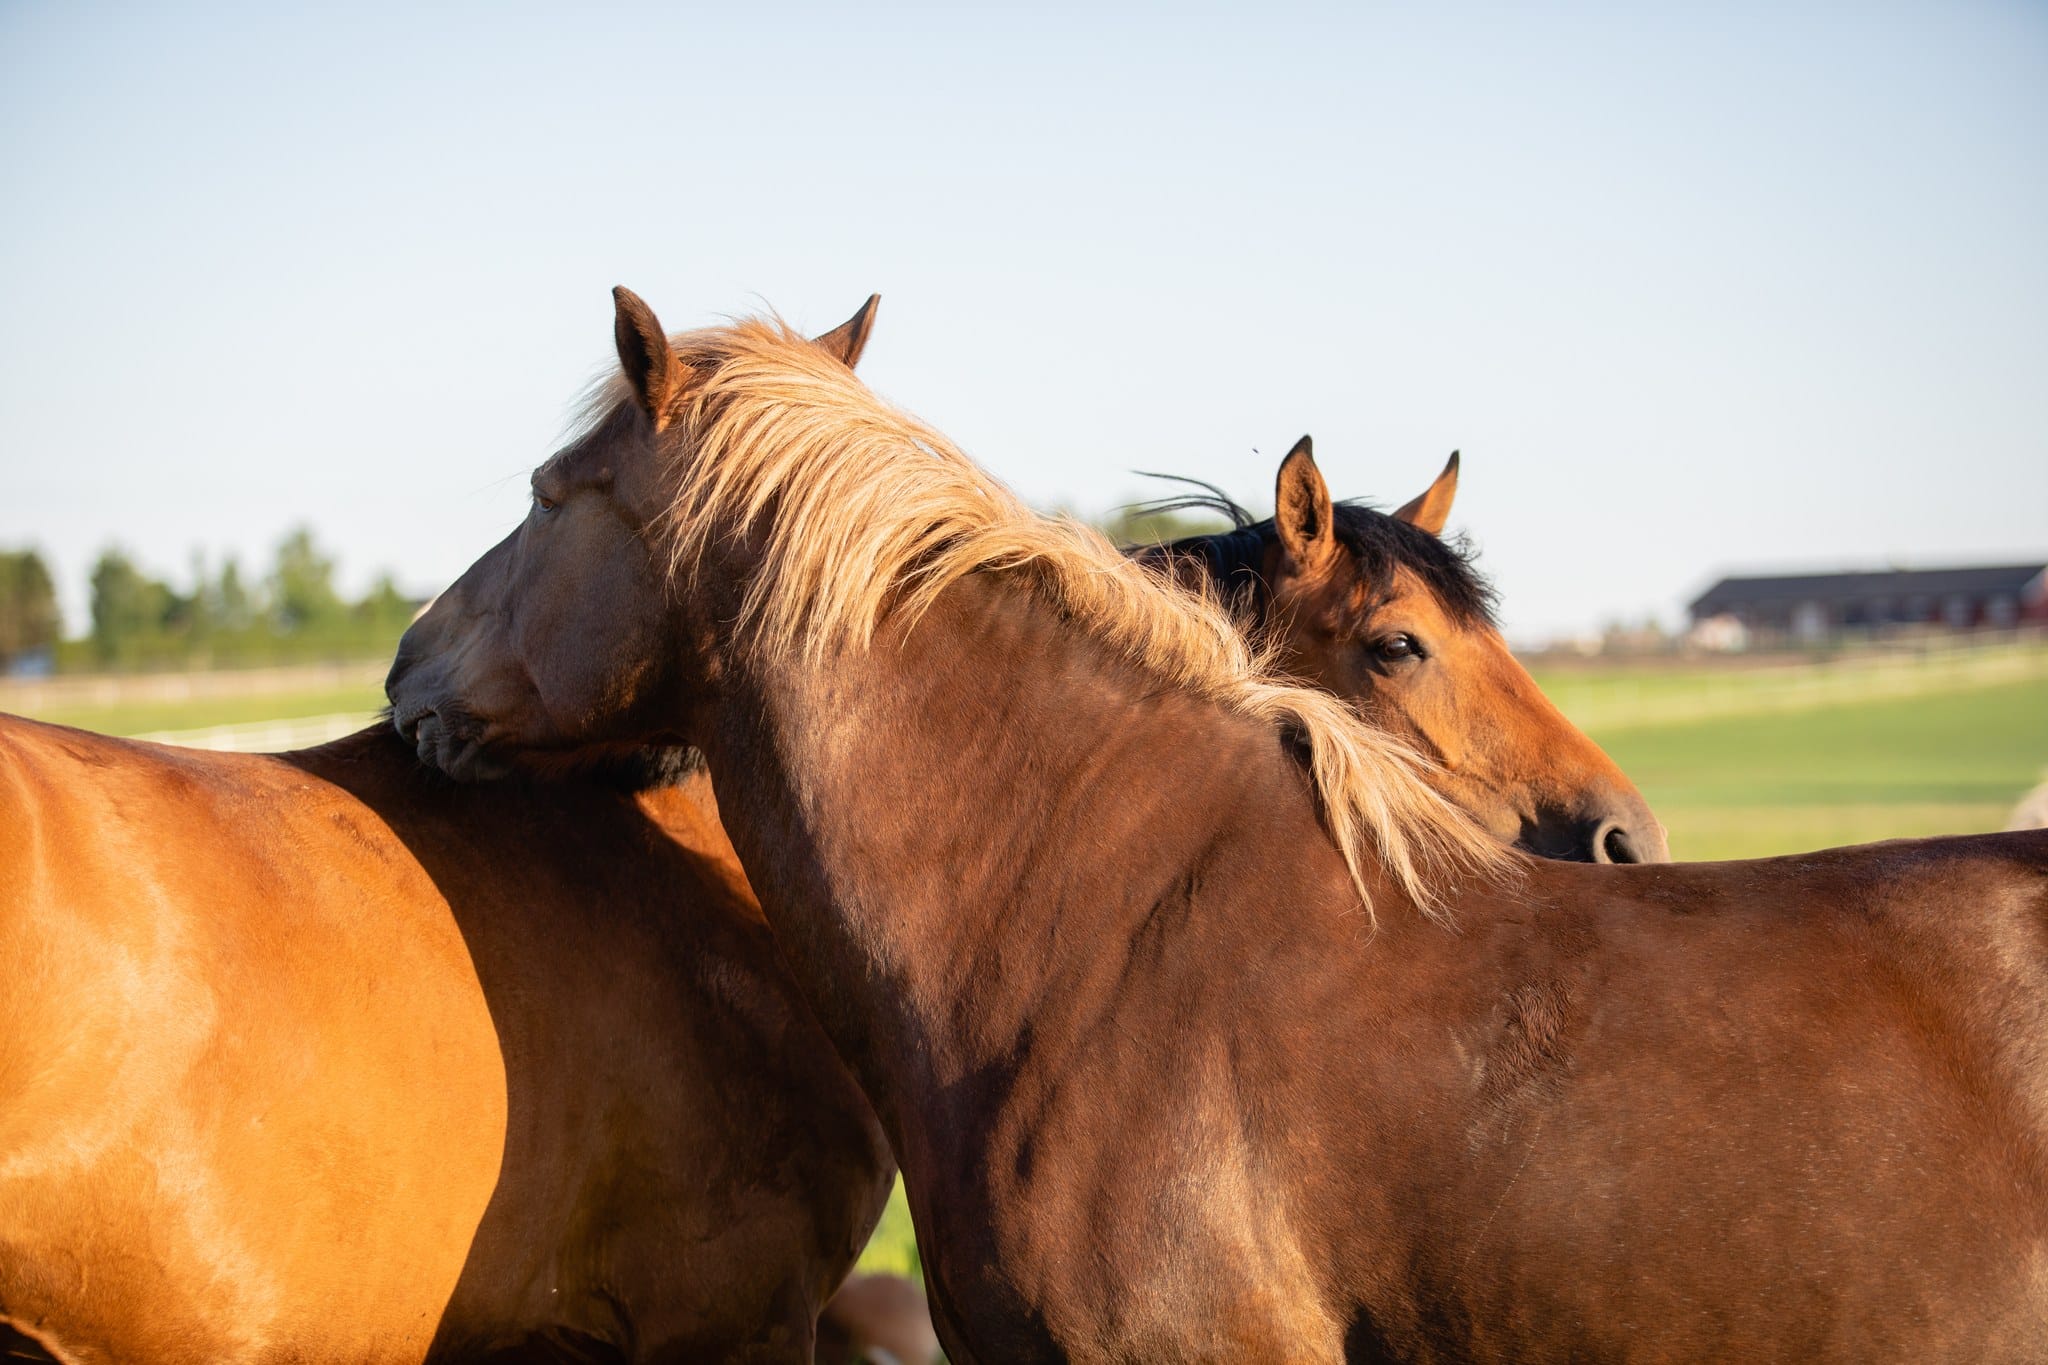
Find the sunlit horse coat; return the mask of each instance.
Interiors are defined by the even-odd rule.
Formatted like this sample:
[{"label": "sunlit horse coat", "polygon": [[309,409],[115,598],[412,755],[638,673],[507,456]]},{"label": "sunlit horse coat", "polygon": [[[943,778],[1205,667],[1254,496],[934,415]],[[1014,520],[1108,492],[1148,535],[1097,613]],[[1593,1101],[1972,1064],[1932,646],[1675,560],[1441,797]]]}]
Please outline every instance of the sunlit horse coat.
[{"label": "sunlit horse coat", "polygon": [[878,1218],[894,1167],[868,1107],[792,986],[698,777],[634,794],[599,781],[459,787],[422,768],[386,726],[300,755],[250,757],[179,751],[0,716],[0,1315],[74,1360],[206,1365],[239,1360],[383,1362],[503,1360],[809,1360],[812,1324]]}]

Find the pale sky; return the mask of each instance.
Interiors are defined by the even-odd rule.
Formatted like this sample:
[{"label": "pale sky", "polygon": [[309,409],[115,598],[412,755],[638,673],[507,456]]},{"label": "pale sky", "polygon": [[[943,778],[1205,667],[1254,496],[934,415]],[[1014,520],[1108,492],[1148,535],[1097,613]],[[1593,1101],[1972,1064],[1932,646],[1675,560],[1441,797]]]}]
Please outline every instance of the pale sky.
[{"label": "pale sky", "polygon": [[822,330],[880,290],[883,310],[862,371],[877,390],[934,422],[1033,501],[1100,510],[1147,492],[1130,469],[1180,470],[1267,505],[1276,460],[1306,430],[1337,494],[1405,501],[1460,447],[1466,479],[1452,525],[1471,531],[1521,639],[1679,609],[1722,570],[2048,557],[2048,5],[2033,3],[1640,6],[1030,6],[1006,15],[964,6],[135,5],[0,3],[0,546],[40,545],[79,625],[89,562],[110,541],[180,582],[195,547],[259,568],[290,525],[310,521],[359,589],[381,567],[419,593],[436,591],[523,515],[525,472],[553,448],[572,398],[610,354],[610,286],[630,284],[674,330],[766,306]]}]

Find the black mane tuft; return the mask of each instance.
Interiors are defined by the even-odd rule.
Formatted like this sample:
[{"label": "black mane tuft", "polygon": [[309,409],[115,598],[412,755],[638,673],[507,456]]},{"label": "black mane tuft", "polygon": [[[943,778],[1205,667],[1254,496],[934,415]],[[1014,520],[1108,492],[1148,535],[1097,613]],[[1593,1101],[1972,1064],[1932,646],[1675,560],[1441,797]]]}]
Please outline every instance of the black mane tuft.
[{"label": "black mane tuft", "polygon": [[[1418,575],[1451,616],[1464,624],[1495,625],[1496,593],[1474,564],[1476,553],[1463,536],[1447,542],[1355,499],[1334,504],[1335,532],[1371,592],[1389,591],[1396,568],[1404,567]],[[1274,519],[1254,521],[1248,511],[1206,483],[1206,493],[1141,505],[1139,510],[1164,512],[1200,509],[1228,516],[1236,530],[1184,538],[1145,553],[1179,556],[1201,562],[1225,593],[1246,587],[1261,606],[1266,586],[1258,575],[1264,551],[1278,539]]]}]

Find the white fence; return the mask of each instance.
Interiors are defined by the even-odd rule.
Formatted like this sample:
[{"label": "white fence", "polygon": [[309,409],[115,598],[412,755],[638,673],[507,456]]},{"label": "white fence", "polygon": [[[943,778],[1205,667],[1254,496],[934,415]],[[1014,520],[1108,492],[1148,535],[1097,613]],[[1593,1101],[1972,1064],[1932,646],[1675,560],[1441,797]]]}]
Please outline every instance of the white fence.
[{"label": "white fence", "polygon": [[151,732],[132,736],[137,739],[189,748],[247,753],[270,752],[310,747],[349,735],[372,723],[377,718],[374,712],[349,712],[315,716],[243,723],[184,730]]},{"label": "white fence", "polygon": [[93,675],[40,678],[0,678],[0,711],[34,716],[50,710],[265,696],[282,692],[381,687],[390,664],[381,661],[343,664],[314,664],[287,667],[126,675]]}]

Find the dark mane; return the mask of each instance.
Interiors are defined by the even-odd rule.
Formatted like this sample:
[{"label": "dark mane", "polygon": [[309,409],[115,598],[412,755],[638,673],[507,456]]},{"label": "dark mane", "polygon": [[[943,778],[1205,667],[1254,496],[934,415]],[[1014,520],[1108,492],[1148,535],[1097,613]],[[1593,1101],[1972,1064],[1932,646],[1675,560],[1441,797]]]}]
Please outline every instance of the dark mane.
[{"label": "dark mane", "polygon": [[1188,511],[1221,515],[1234,528],[1226,532],[1208,533],[1130,549],[1141,562],[1157,563],[1179,557],[1200,562],[1208,578],[1234,609],[1249,608],[1255,612],[1263,610],[1265,586],[1261,574],[1264,551],[1274,532],[1270,519],[1261,526],[1253,514],[1212,483],[1185,476],[1138,471],[1144,476],[1192,485],[1202,492],[1137,503],[1123,510],[1139,516],[1171,516]]},{"label": "dark mane", "polygon": [[[1336,536],[1351,555],[1368,590],[1379,594],[1390,590],[1395,568],[1404,566],[1419,577],[1454,618],[1464,624],[1495,625],[1495,589],[1475,567],[1476,552],[1464,536],[1445,541],[1354,498],[1333,505]],[[1266,587],[1259,575],[1264,553],[1278,538],[1273,518],[1255,521],[1249,511],[1211,486],[1202,483],[1205,493],[1141,504],[1136,510],[1146,512],[1209,511],[1228,517],[1235,530],[1188,537],[1141,552],[1142,559],[1174,554],[1198,561],[1227,596],[1247,594],[1259,604]]]},{"label": "dark mane", "polygon": [[1338,537],[1354,555],[1368,584],[1376,591],[1387,589],[1397,565],[1415,572],[1456,620],[1468,624],[1495,625],[1496,594],[1491,584],[1476,568],[1476,550],[1463,535],[1446,541],[1355,499],[1335,503],[1334,514]]}]

